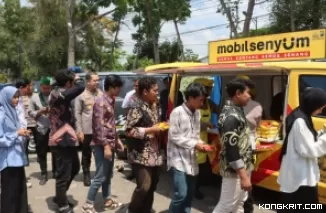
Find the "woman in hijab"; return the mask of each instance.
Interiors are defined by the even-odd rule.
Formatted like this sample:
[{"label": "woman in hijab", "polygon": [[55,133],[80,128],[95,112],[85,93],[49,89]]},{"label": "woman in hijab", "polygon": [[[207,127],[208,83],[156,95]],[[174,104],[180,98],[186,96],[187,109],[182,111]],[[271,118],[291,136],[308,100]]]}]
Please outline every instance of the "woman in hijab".
[{"label": "woman in hijab", "polygon": [[23,141],[19,136],[26,137],[29,135],[29,130],[20,128],[20,124],[17,113],[15,108],[18,104],[19,96],[18,91],[15,87],[7,86],[0,91],[0,161],[1,183],[1,212],[6,213],[28,213],[27,189],[25,172],[24,167],[27,163],[27,155],[26,157]]},{"label": "woman in hijab", "polygon": [[312,120],[312,116],[316,116],[321,113],[326,105],[326,92],[319,88],[307,88],[302,94],[300,100],[300,104],[286,119],[286,135],[280,156],[281,166],[279,173],[278,182],[280,185],[281,196],[280,201],[281,204],[302,204],[301,208],[297,207],[296,209],[286,209],[284,208],[276,211],[280,213],[293,212],[310,212],[308,213],[321,212],[318,210],[308,209],[304,210],[305,204],[318,204],[318,184],[320,177],[320,173],[317,158],[326,154],[326,134],[319,136],[314,128]]}]

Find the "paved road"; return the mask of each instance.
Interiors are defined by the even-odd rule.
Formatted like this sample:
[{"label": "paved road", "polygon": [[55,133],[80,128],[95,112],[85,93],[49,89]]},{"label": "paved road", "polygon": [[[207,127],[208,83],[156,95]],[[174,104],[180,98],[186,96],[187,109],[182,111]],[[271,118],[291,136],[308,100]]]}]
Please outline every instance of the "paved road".
[{"label": "paved road", "polygon": [[[35,213],[51,213],[56,212],[56,205],[51,201],[54,194],[54,180],[50,179],[45,186],[41,186],[37,183],[40,176],[39,167],[35,155],[30,155],[31,164],[26,170],[28,176],[32,184],[32,188],[28,189],[29,201]],[[117,171],[116,170],[112,182],[113,185],[112,190],[113,194],[120,202],[127,203],[130,201],[131,194],[135,187],[135,183],[131,181],[126,180],[124,174]],[[161,180],[155,196],[154,207],[157,213],[166,213],[170,202],[171,192],[171,188],[170,179],[167,173],[165,173],[161,176]],[[209,187],[203,188],[203,192],[206,196],[205,199],[200,201],[194,200],[192,213],[211,213],[213,208],[217,203],[219,191],[217,188]],[[82,179],[82,171],[73,182],[68,193],[70,201],[78,205],[74,208],[76,213],[81,213],[80,209],[84,202],[87,194],[88,188],[83,186]],[[278,198],[278,194],[262,189],[254,189],[254,197],[256,204],[254,213],[270,213],[275,211],[258,209],[258,203],[276,203]],[[99,192],[97,199],[96,206],[99,212],[105,212],[100,210],[101,202],[103,202]],[[115,165],[124,165],[124,161],[117,160]],[[94,164],[92,160],[92,171],[94,171]],[[49,169],[51,164],[49,160],[48,161]],[[48,155],[48,159],[50,159],[50,155]],[[117,212],[125,212],[123,211],[115,211]],[[106,211],[109,212],[115,212],[113,211]]]}]

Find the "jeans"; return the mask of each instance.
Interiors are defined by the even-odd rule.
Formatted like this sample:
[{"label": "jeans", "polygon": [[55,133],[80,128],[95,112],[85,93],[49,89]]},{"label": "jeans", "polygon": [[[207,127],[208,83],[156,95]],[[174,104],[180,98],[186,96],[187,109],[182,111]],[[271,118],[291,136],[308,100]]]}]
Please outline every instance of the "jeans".
[{"label": "jeans", "polygon": [[110,198],[111,194],[111,180],[113,176],[114,162],[114,151],[112,151],[112,158],[109,160],[104,158],[104,148],[101,146],[94,146],[93,149],[94,159],[95,157],[96,172],[88,192],[87,198],[87,202],[91,204],[95,203],[94,202],[99,188],[102,187],[102,194],[104,199],[106,200]]},{"label": "jeans", "polygon": [[92,135],[85,135],[85,137],[83,143],[81,144],[82,148],[82,169],[84,174],[89,174],[90,172],[91,160],[91,156],[92,152],[90,144],[92,140]]},{"label": "jeans", "polygon": [[80,167],[80,166],[77,147],[54,147],[52,148],[55,153],[56,163],[57,168],[56,187],[56,201],[60,210],[68,207],[67,192],[70,186],[72,181],[77,174],[79,173]]},{"label": "jeans", "polygon": [[173,187],[174,192],[173,195],[170,205],[168,213],[190,213],[191,209],[192,199],[194,194],[196,183],[196,176],[192,176],[188,175],[184,172],[179,171],[175,168],[171,168]]},{"label": "jeans", "polygon": [[133,213],[151,213],[152,208],[154,199],[154,193],[156,189],[157,185],[159,181],[159,167],[149,167],[142,165],[134,163],[135,164],[132,164],[137,186],[133,193],[129,207],[129,211]]}]

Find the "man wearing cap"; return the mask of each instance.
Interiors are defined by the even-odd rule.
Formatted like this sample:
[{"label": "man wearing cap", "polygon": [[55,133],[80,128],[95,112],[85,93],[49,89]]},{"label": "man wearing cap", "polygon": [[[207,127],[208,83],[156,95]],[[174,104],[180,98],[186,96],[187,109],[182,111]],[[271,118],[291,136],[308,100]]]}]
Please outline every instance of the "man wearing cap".
[{"label": "man wearing cap", "polygon": [[[40,93],[34,93],[29,101],[28,114],[31,118],[35,119],[36,123],[35,139],[36,143],[36,150],[38,161],[40,165],[41,173],[41,178],[39,184],[42,185],[46,184],[48,179],[47,170],[47,156],[48,146],[50,127],[50,121],[48,115],[49,110],[48,105],[48,97],[51,91],[51,77],[42,77],[40,80]],[[53,176],[55,176],[55,160],[52,152],[52,168]]]}]

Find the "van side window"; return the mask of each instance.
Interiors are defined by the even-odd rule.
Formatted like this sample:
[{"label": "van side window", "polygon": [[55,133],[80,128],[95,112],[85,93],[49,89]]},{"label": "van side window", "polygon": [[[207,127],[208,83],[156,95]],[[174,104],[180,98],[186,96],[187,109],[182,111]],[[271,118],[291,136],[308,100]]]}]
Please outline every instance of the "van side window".
[{"label": "van side window", "polygon": [[[299,94],[300,94],[308,87],[322,88],[323,89],[326,91],[326,75],[301,75],[299,79]],[[326,109],[324,109],[322,113],[318,116],[322,117],[326,117]]]}]

